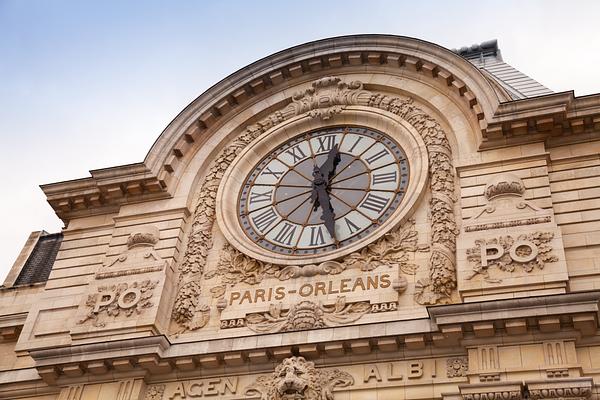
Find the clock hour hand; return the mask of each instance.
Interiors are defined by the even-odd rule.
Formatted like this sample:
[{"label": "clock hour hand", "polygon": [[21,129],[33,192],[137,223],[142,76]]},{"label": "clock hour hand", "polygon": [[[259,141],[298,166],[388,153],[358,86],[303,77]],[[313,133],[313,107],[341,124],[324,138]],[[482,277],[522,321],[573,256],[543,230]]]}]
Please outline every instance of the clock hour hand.
[{"label": "clock hour hand", "polygon": [[321,216],[321,220],[324,221],[325,226],[330,235],[332,239],[336,240],[335,229],[335,214],[332,206],[330,200],[329,193],[325,187],[319,187],[317,190],[318,201],[321,206],[322,212]]},{"label": "clock hour hand", "polygon": [[315,165],[313,172],[313,189],[311,195],[311,199],[314,211],[318,211],[319,205],[322,209],[321,220],[325,222],[325,226],[331,236],[335,241],[335,214],[330,199],[326,180],[325,180],[320,168]]}]

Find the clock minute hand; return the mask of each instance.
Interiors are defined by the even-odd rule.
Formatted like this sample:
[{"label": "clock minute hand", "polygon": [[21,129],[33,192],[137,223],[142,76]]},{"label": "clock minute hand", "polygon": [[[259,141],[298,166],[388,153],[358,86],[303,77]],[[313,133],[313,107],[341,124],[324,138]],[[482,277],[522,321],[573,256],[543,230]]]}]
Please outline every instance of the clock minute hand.
[{"label": "clock minute hand", "polygon": [[313,190],[311,194],[311,199],[313,202],[315,212],[320,205],[322,209],[321,221],[324,221],[326,229],[327,229],[331,237],[336,241],[335,228],[335,215],[334,210],[331,204],[329,192],[329,181],[335,173],[336,166],[340,161],[338,146],[336,144],[328,153],[326,161],[319,167],[315,166],[313,172]]},{"label": "clock minute hand", "polygon": [[321,220],[323,220],[326,228],[332,238],[336,241],[335,228],[335,214],[332,206],[330,200],[329,194],[325,186],[319,186],[316,190],[318,201],[322,209]]},{"label": "clock minute hand", "polygon": [[331,204],[327,188],[327,184],[319,168],[315,165],[313,172],[313,178],[314,176],[312,187],[311,200],[313,204],[313,210],[316,212],[320,205],[322,211],[321,216],[321,220],[324,221],[326,228],[333,239],[336,240],[335,233],[335,216],[333,208]]}]

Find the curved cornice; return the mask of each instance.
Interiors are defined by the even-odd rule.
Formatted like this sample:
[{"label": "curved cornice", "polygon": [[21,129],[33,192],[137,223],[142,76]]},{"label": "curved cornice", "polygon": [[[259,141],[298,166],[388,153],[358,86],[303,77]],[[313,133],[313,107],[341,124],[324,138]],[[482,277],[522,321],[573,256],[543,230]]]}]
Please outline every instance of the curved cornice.
[{"label": "curved cornice", "polygon": [[[380,67],[383,72],[398,69],[400,75],[403,70],[455,93],[479,124],[481,135],[480,149],[546,140],[561,141],[560,135],[568,135],[568,140],[587,140],[598,136],[592,132],[600,129],[600,95],[575,98],[572,91],[516,101],[512,101],[477,68],[462,57],[438,45],[414,38],[389,35],[353,35],[320,40],[289,48],[252,63],[227,77],[207,90],[180,112],[161,134],[151,148],[143,163],[91,171],[93,177],[41,186],[59,217],[66,221],[74,216],[115,211],[120,204],[143,199],[167,197],[173,193],[172,180],[185,165],[190,156],[208,136],[211,128],[261,99],[267,89],[271,94],[291,83],[311,80],[322,71],[323,76],[333,73],[343,74],[345,68],[352,72],[367,66],[374,71]],[[587,133],[578,139],[572,133]]]},{"label": "curved cornice", "polygon": [[[194,139],[193,134],[184,138],[180,137],[197,123],[200,131],[210,128],[218,119],[267,89],[284,84],[287,79],[294,78],[317,71],[346,66],[370,65],[412,69],[432,78],[442,81],[464,98],[479,120],[492,116],[501,101],[507,101],[509,98],[499,98],[489,81],[480,70],[466,60],[451,51],[436,44],[413,38],[389,35],[377,35],[373,34],[336,37],[307,43],[284,50],[257,61],[235,72],[210,88],[193,101],[169,124],[156,141],[145,159],[145,164],[154,171],[163,160],[161,158],[173,151],[176,158],[180,158],[187,144]],[[175,168],[167,161],[167,170]]]}]

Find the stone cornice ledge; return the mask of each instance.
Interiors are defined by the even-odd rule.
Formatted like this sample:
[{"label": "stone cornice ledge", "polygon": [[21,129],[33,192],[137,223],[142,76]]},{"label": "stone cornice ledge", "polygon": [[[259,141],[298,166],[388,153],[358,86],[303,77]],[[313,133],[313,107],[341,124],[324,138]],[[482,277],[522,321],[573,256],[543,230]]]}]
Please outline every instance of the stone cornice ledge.
[{"label": "stone cornice ledge", "polygon": [[518,381],[505,381],[507,382],[487,383],[479,383],[459,385],[460,394],[463,400],[519,400],[523,399],[524,386],[522,382]]},{"label": "stone cornice ledge", "polygon": [[144,163],[126,165],[89,171],[92,177],[41,185],[40,187],[46,196],[48,202],[56,212],[57,216],[66,222],[73,217],[106,213],[118,210],[118,206],[126,202],[168,197],[170,196],[165,182],[159,180],[153,172],[148,169]]},{"label": "stone cornice ledge", "polygon": [[593,133],[600,131],[600,93],[576,98],[573,91],[569,91],[542,96],[517,100],[501,103],[496,110],[493,117],[489,119],[487,129],[483,132],[484,140],[480,146],[481,150],[546,140],[549,140],[551,144],[557,141],[557,137],[567,137],[569,142],[577,142],[581,140],[594,140]]},{"label": "stone cornice ledge", "polygon": [[[600,291],[586,292],[503,300],[435,306],[428,307],[428,311],[432,321],[436,326],[453,325],[461,325],[465,323],[492,322],[496,320],[504,321],[532,317],[540,318],[561,315],[566,315],[572,317],[574,326],[578,329],[584,328],[586,333],[595,332],[597,325],[597,317],[590,321],[589,316],[593,315],[597,316],[599,309]],[[580,318],[580,315],[587,315],[587,318]]]},{"label": "stone cornice ledge", "polygon": [[44,395],[55,394],[59,392],[60,388],[40,384],[40,377],[37,370],[34,368],[26,368],[24,369],[12,370],[0,372],[0,398],[6,399],[13,398],[17,393],[20,399],[23,396],[28,396],[35,397]]},{"label": "stone cornice ledge", "polygon": [[592,397],[593,379],[590,377],[581,377],[579,378],[570,378],[546,380],[530,381],[525,381],[530,400],[556,399],[571,400],[583,400]]},{"label": "stone cornice ledge", "polygon": [[197,340],[197,335],[189,335],[189,342],[184,342],[188,337],[180,337],[177,343],[172,343],[164,336],[132,339],[48,349],[30,350],[30,355],[35,361],[39,375],[49,384],[55,384],[58,379],[102,379],[111,371],[143,374],[145,370],[155,375],[169,374],[175,371],[185,372],[202,370],[211,371],[215,368],[240,368],[250,365],[262,365],[297,354],[314,359],[369,354],[374,352],[394,354],[398,351],[411,350],[415,354],[423,353],[430,354],[433,349],[440,354],[444,354],[460,345],[466,326],[472,326],[477,337],[477,323],[485,325],[480,331],[493,334],[494,320],[505,322],[508,335],[526,333],[533,320],[542,331],[554,329],[568,318],[575,329],[589,335],[595,334],[597,329],[598,302],[600,298],[600,291],[511,300],[427,307],[432,318],[320,329],[298,332],[292,332],[214,339]]},{"label": "stone cornice ledge", "polygon": [[36,362],[36,367],[53,366],[59,363],[71,363],[76,362],[102,359],[106,359],[111,356],[134,356],[152,354],[156,354],[162,356],[166,350],[170,347],[170,343],[165,336],[155,336],[151,337],[88,344],[39,350],[31,350],[30,355]]}]

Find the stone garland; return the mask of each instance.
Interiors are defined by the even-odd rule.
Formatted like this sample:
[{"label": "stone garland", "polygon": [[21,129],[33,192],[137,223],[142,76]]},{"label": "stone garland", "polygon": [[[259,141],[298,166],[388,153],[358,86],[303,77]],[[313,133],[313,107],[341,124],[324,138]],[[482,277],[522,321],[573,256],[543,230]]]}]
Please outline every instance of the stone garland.
[{"label": "stone garland", "polygon": [[223,149],[212,164],[201,187],[198,201],[194,214],[192,226],[183,260],[179,266],[179,274],[178,291],[174,305],[172,318],[185,329],[192,330],[202,327],[205,323],[195,321],[195,314],[201,309],[206,309],[206,305],[199,304],[199,297],[201,293],[201,279],[206,263],[208,253],[212,247],[212,233],[216,217],[215,213],[217,189],[225,171],[239,152],[258,136],[262,131],[257,129],[253,131],[248,130],[234,140],[232,144]]},{"label": "stone garland", "polygon": [[208,253],[212,246],[212,233],[215,221],[216,194],[221,178],[239,151],[269,129],[288,119],[305,113],[326,120],[334,114],[342,112],[345,106],[356,105],[378,108],[393,113],[410,123],[419,133],[427,146],[431,196],[431,249],[429,277],[416,283],[415,300],[420,304],[432,304],[449,299],[456,286],[455,258],[457,229],[454,213],[455,189],[451,148],[444,131],[436,121],[413,103],[411,98],[390,97],[364,90],[361,81],[343,82],[339,77],[326,77],[312,82],[312,87],[293,96],[293,102],[252,126],[219,153],[203,182],[195,211],[187,248],[179,268],[178,292],[174,304],[172,318],[185,330],[197,329],[205,325],[194,322],[196,313],[208,306],[199,304],[199,297],[201,293],[201,281]]},{"label": "stone garland", "polygon": [[458,232],[454,214],[455,191],[454,172],[452,164],[452,156],[450,144],[442,128],[435,120],[414,104],[411,98],[402,99],[373,93],[367,105],[394,113],[410,123],[419,133],[425,142],[429,158],[429,170],[431,197],[430,205],[431,223],[431,237],[432,249],[430,259],[429,279],[421,280],[417,282],[415,293],[415,300],[420,304],[434,304],[443,299],[449,299],[452,292],[456,287],[456,274],[455,263],[456,239]]}]

